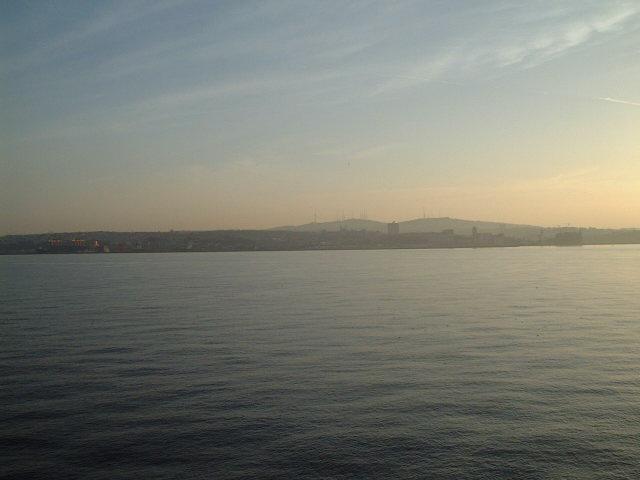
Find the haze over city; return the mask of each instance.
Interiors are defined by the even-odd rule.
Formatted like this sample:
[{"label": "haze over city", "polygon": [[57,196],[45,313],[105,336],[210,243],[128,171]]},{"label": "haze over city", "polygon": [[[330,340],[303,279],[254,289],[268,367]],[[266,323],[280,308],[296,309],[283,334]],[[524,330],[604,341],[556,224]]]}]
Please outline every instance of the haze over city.
[{"label": "haze over city", "polygon": [[120,2],[5,2],[0,9],[1,48],[0,234],[54,231],[262,228],[311,222],[315,211],[320,222],[362,214],[386,221],[439,216],[542,225],[567,224],[600,227],[640,227],[640,3],[633,1],[569,1],[309,2],[264,1],[260,2],[144,1]]}]

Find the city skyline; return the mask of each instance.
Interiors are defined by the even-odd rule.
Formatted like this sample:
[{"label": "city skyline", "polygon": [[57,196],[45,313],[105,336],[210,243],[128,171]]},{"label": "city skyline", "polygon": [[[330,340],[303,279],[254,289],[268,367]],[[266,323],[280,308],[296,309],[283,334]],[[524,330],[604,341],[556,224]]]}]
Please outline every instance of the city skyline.
[{"label": "city skyline", "polygon": [[546,226],[567,225],[620,228],[640,226],[640,65],[637,48],[640,37],[640,5],[630,1],[494,2],[471,2],[215,2],[190,1],[13,3],[0,6],[2,107],[0,142],[0,234],[58,231],[262,228],[293,224],[335,219],[336,214],[367,211],[369,217],[389,221],[421,217],[423,207],[431,215]]}]

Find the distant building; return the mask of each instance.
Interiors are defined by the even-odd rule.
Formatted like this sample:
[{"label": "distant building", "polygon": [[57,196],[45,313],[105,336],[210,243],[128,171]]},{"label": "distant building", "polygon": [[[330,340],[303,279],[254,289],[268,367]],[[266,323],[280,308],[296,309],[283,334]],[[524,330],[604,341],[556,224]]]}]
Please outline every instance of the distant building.
[{"label": "distant building", "polygon": [[398,235],[400,232],[398,223],[394,221],[395,222],[390,223],[387,225],[388,229],[388,235]]}]

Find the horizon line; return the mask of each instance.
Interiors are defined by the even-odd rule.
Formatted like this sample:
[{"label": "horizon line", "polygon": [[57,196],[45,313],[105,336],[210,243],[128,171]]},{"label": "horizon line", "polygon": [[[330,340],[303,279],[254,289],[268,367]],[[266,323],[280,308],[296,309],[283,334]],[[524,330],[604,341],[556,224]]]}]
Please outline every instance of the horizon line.
[{"label": "horizon line", "polygon": [[419,217],[403,220],[394,220],[388,221],[354,217],[324,221],[315,221],[297,224],[280,225],[269,227],[255,228],[209,228],[183,229],[149,230],[145,229],[133,230],[107,229],[95,229],[58,231],[43,231],[27,233],[8,233],[0,234],[1,237],[39,235],[72,234],[105,232],[114,233],[168,233],[191,232],[234,231],[290,231],[286,228],[298,228],[311,225],[337,224],[355,221],[375,223],[385,225],[395,222],[399,224],[418,221],[441,220],[453,220],[474,223],[490,223],[499,226],[524,227],[546,229],[615,230],[639,230],[640,226],[626,227],[610,227],[578,226],[570,223],[555,225],[540,225],[525,223],[518,223],[490,220],[470,219],[446,216],[438,217]]}]

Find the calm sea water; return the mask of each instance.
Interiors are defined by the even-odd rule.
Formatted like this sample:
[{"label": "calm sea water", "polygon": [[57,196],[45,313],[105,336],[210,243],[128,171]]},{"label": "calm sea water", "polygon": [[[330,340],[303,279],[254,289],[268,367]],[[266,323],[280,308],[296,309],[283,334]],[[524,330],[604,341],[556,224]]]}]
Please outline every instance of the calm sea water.
[{"label": "calm sea water", "polygon": [[0,474],[2,478],[174,479],[315,478],[550,479],[640,479],[640,246],[613,247],[426,250],[86,255],[0,257],[0,403]]}]

